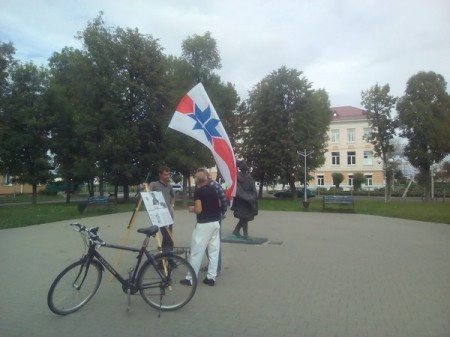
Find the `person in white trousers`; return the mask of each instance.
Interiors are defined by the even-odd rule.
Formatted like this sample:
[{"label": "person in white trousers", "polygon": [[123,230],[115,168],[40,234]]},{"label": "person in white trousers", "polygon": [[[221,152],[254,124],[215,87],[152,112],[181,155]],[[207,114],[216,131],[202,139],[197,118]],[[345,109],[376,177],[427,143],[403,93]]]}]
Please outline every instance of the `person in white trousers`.
[{"label": "person in white trousers", "polygon": [[[209,185],[206,172],[199,170],[195,176],[195,180],[197,188],[194,194],[194,206],[189,208],[189,212],[197,214],[197,222],[194,230],[192,234],[190,262],[196,274],[198,274],[205,251],[207,248],[209,259],[207,276],[202,282],[210,286],[214,286],[217,274],[217,269],[220,247],[220,226],[219,222],[221,218],[221,210],[218,197],[214,188]],[[180,283],[186,285],[191,285],[192,276],[188,274],[185,279],[181,280]]]}]

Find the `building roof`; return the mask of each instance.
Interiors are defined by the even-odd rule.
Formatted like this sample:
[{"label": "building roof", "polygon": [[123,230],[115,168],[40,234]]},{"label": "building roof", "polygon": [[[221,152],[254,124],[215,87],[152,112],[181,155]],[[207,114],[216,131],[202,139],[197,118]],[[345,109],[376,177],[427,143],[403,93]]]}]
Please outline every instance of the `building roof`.
[{"label": "building roof", "polygon": [[339,121],[358,120],[365,120],[368,118],[367,117],[364,110],[350,106],[343,106],[341,107],[331,107],[330,109],[332,113],[332,121],[335,122]]}]

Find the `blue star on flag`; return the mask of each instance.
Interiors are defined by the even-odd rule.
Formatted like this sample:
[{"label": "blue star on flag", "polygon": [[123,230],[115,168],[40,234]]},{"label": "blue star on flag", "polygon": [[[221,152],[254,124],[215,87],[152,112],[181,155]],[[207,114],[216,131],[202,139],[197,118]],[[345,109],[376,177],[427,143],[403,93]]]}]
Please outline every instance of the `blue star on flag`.
[{"label": "blue star on flag", "polygon": [[187,115],[192,118],[196,121],[193,130],[203,130],[208,141],[212,144],[212,137],[221,137],[221,134],[217,131],[216,127],[221,121],[217,119],[211,118],[211,111],[209,106],[203,111],[195,104],[194,114]]}]

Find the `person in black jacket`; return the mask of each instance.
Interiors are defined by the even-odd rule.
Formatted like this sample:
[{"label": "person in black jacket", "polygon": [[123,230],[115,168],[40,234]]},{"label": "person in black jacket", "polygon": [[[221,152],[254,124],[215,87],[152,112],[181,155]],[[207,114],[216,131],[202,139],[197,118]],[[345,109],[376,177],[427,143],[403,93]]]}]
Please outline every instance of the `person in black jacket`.
[{"label": "person in black jacket", "polygon": [[248,228],[248,222],[253,220],[258,213],[257,197],[257,193],[254,181],[248,172],[248,167],[245,161],[237,161],[237,167],[239,171],[237,175],[237,185],[236,196],[234,197],[231,209],[234,213],[234,217],[238,218],[239,220],[232,234],[237,237],[241,237],[240,230],[243,229],[243,238],[249,241]]}]

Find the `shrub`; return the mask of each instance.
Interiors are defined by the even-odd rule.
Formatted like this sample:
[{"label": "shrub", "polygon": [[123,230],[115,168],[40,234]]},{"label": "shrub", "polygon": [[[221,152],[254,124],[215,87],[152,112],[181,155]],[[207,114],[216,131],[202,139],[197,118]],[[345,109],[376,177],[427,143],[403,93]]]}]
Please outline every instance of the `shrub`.
[{"label": "shrub", "polygon": [[40,190],[38,193],[38,194],[43,195],[56,196],[58,192],[55,190],[50,190],[44,189],[46,190]]}]

